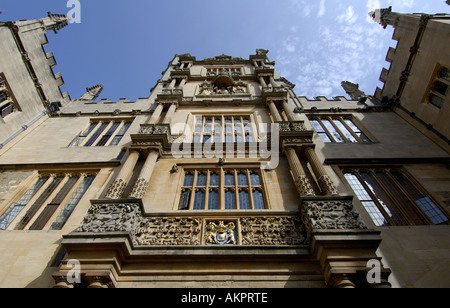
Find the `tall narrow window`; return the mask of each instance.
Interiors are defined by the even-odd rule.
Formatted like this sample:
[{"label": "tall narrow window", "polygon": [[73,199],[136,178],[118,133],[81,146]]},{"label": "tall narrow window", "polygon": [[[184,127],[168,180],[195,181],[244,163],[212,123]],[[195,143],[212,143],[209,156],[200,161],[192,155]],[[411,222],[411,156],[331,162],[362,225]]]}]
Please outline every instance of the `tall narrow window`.
[{"label": "tall narrow window", "polygon": [[9,209],[1,216],[0,221],[0,230],[6,230],[15,218],[19,215],[22,210],[30,201],[34,196],[42,187],[47,181],[49,177],[41,177],[22,197],[18,202],[11,205]]},{"label": "tall narrow window", "polygon": [[91,185],[95,178],[96,177],[91,175],[84,178],[83,182],[79,185],[70,198],[64,206],[60,213],[51,225],[50,230],[61,230],[64,225],[80,201],[84,195]]},{"label": "tall narrow window", "polygon": [[249,169],[239,170],[220,168],[220,170],[194,170],[186,171],[181,189],[180,197],[178,205],[178,210],[262,210],[267,208],[266,196],[262,179],[258,170],[253,170]]},{"label": "tall narrow window", "polygon": [[431,104],[440,109],[442,108],[446,100],[449,93],[450,87],[450,69],[437,63],[435,71],[431,79],[423,100],[424,101]]},{"label": "tall narrow window", "polygon": [[0,72],[0,116],[3,118],[16,111],[21,111],[20,107],[16,100],[14,95],[8,83],[4,74]]},{"label": "tall narrow window", "polygon": [[213,116],[196,116],[193,139],[193,143],[217,143],[252,142],[257,139],[255,130],[253,128],[250,116],[231,116],[215,115]]},{"label": "tall narrow window", "polygon": [[[11,224],[18,217],[22,216],[19,221],[14,227],[15,230],[23,230],[35,219],[28,230],[41,230],[50,224],[50,230],[57,230],[61,229],[95,178],[95,175],[84,176],[69,174],[64,175],[51,176],[41,176],[35,183],[22,197],[18,202],[13,204],[0,218],[0,229],[4,230],[12,228]],[[50,223],[54,216],[55,217],[52,223]]]},{"label": "tall narrow window", "polygon": [[76,137],[73,140],[68,147],[75,147],[82,146],[86,147],[95,146],[115,146],[119,144],[125,134],[128,130],[132,123],[128,121],[103,121],[101,122],[91,122],[87,128],[81,133]]},{"label": "tall narrow window", "polygon": [[344,176],[365,208],[376,225],[381,226],[392,225],[396,226],[403,225],[448,224],[448,218],[430,196],[426,194],[422,188],[411,181],[402,171],[395,169],[366,169],[365,167],[364,171],[354,170],[350,172],[345,172]]},{"label": "tall narrow window", "polygon": [[46,206],[34,223],[31,225],[30,230],[40,230],[45,227],[46,224],[64,200],[64,199],[77,182],[79,178],[78,176],[71,176],[68,180],[64,185],[59,191],[52,201],[46,205]]},{"label": "tall narrow window", "polygon": [[310,122],[316,132],[324,143],[370,143],[371,141],[362,131],[349,116],[344,117],[340,116],[339,117],[333,116],[322,116],[318,117],[310,118]]}]

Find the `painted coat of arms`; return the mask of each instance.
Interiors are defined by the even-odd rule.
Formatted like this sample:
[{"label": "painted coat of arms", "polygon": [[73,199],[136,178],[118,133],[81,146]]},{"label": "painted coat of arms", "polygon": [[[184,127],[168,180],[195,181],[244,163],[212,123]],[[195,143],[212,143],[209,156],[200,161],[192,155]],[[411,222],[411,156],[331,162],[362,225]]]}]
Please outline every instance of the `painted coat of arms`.
[{"label": "painted coat of arms", "polygon": [[220,221],[218,224],[211,222],[207,225],[206,242],[207,245],[236,245],[236,235],[235,231],[236,227],[234,223],[232,222],[225,224],[224,221]]}]

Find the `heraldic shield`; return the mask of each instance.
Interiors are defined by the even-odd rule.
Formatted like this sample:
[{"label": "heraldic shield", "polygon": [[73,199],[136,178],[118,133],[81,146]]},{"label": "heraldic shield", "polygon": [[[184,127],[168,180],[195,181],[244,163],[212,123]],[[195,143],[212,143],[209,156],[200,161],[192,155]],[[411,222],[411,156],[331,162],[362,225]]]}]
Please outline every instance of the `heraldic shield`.
[{"label": "heraldic shield", "polygon": [[236,225],[232,222],[225,224],[224,221],[220,221],[218,225],[217,223],[211,222],[207,225],[206,242],[207,245],[236,245],[236,235],[235,233]]}]

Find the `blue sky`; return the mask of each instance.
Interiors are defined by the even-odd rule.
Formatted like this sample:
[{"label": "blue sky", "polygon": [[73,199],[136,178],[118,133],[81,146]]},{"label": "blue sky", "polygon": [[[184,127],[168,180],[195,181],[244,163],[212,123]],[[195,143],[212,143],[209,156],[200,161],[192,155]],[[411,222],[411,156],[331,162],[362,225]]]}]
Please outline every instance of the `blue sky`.
[{"label": "blue sky", "polygon": [[[360,84],[360,88],[368,94],[373,94],[377,86],[382,86],[378,79],[383,67],[389,67],[385,59],[389,46],[395,46],[392,36],[392,26],[385,30],[366,16],[374,8],[393,6],[394,11],[406,13],[450,13],[450,7],[442,0],[231,0],[225,1],[203,0],[167,0],[163,1],[145,0],[122,1],[110,0],[79,0],[81,4],[81,23],[69,25],[57,34],[48,33],[49,45],[44,48],[54,53],[58,64],[53,70],[61,72],[65,82],[63,91],[69,91],[72,98],[79,98],[87,87],[103,83],[105,88],[100,97],[112,99],[148,97],[153,87],[175,54],[190,53],[198,59],[213,57],[222,54],[246,58],[258,48],[270,49],[269,55],[280,74],[296,85],[295,91],[298,95],[310,97],[346,95],[340,86],[340,81],[347,80]],[[67,0],[2,0],[0,20],[5,21],[46,17],[48,11],[61,14],[68,14]]]}]

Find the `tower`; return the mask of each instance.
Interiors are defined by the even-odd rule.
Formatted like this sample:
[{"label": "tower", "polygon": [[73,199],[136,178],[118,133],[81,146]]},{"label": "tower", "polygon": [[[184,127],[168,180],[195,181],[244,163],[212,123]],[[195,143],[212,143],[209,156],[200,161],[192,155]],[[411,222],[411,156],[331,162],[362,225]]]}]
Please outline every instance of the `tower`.
[{"label": "tower", "polygon": [[449,66],[450,58],[447,41],[450,31],[448,25],[450,14],[404,14],[393,12],[391,7],[387,9],[377,10],[369,14],[384,27],[392,26],[395,30],[392,38],[398,42],[395,48],[390,48],[386,58],[390,65],[388,69],[384,68],[379,79],[384,83],[383,89],[376,89],[375,97],[386,102],[393,104],[393,109],[408,122],[439,144],[448,152],[450,143],[450,132],[445,120],[450,116],[449,106],[450,70]]},{"label": "tower", "polygon": [[0,127],[0,148],[4,147],[19,135],[39,121],[58,106],[66,104],[70,101],[68,93],[62,93],[60,88],[65,84],[60,73],[53,73],[53,68],[57,64],[52,52],[44,52],[44,46],[48,44],[46,33],[52,30],[56,33],[68,24],[69,19],[63,15],[48,13],[47,17],[42,19],[11,22],[0,22],[0,31],[2,46],[0,61],[0,106],[1,110]]}]

